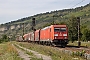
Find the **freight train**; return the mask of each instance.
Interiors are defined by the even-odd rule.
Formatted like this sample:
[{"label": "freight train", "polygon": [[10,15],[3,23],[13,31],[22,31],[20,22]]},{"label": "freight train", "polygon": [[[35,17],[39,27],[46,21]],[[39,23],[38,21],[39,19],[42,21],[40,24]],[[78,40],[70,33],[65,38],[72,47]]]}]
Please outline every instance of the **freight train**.
[{"label": "freight train", "polygon": [[[24,40],[22,41],[34,42],[40,44],[51,45],[56,46],[60,46],[65,47],[68,43],[68,29],[66,25],[53,25],[46,27],[42,29],[37,30],[33,32],[28,33],[23,36]],[[19,40],[19,39],[18,38],[18,40]],[[20,41],[21,41],[21,40],[20,39]]]}]

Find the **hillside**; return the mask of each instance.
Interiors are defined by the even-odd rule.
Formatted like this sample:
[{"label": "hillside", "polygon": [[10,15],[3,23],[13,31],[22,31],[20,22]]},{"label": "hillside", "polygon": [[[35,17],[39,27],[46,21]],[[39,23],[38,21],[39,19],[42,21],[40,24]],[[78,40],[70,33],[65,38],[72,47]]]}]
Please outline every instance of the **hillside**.
[{"label": "hillside", "polygon": [[24,33],[27,33],[31,31],[31,22],[33,17],[36,18],[36,29],[37,29],[41,28],[47,24],[53,22],[51,21],[60,22],[58,23],[63,22],[69,23],[67,21],[72,17],[70,16],[81,17],[81,25],[86,25],[89,29],[90,27],[89,23],[90,25],[90,3],[88,4],[84,6],[78,7],[74,9],[66,9],[53,11],[44,13],[36,14],[36,15],[23,18],[19,19],[15,21],[13,21],[3,24],[0,25],[0,35],[4,34],[8,34],[6,35],[16,37],[18,35],[22,35],[23,33],[23,22],[24,24]]}]

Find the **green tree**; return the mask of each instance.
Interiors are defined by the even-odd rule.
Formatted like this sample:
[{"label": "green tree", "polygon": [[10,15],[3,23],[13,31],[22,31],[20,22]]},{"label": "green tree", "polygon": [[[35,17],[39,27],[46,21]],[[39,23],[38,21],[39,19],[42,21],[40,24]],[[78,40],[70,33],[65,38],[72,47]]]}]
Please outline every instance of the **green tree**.
[{"label": "green tree", "polygon": [[69,39],[73,42],[78,39],[78,30],[77,26],[78,28],[77,18],[75,16],[71,16],[68,22],[69,35]]},{"label": "green tree", "polygon": [[2,35],[2,39],[7,39],[8,38],[7,35]]},{"label": "green tree", "polygon": [[82,34],[83,34],[81,39],[84,41],[89,41],[90,39],[90,30],[86,28],[83,28],[82,30]]},{"label": "green tree", "polygon": [[3,34],[1,40],[0,38],[0,43],[9,41],[8,37],[6,37],[8,36],[4,34],[4,36]]}]

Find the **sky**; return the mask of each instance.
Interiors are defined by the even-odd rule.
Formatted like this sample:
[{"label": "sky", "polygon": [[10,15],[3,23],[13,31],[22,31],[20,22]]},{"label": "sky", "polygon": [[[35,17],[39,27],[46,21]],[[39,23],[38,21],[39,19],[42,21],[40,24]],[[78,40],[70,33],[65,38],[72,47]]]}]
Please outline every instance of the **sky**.
[{"label": "sky", "polygon": [[26,17],[36,15],[36,14],[48,12],[58,10],[66,9],[78,7],[86,5],[90,3],[90,0],[0,0],[0,24],[3,24],[8,22],[13,21]]}]

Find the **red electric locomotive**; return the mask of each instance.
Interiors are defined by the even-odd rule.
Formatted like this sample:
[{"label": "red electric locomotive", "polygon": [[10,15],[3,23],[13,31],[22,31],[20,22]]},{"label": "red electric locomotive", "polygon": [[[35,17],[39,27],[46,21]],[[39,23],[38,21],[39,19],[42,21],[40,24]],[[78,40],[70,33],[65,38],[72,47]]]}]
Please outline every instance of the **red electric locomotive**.
[{"label": "red electric locomotive", "polygon": [[57,45],[66,46],[68,43],[68,30],[66,26],[67,25],[52,25],[47,27],[46,27],[40,30],[40,41],[47,42],[52,43],[50,44]]},{"label": "red electric locomotive", "polygon": [[36,42],[41,44],[45,44],[57,46],[60,45],[64,47],[68,44],[68,29],[66,25],[53,25],[46,27],[42,29],[37,30],[33,32],[26,34],[23,36],[26,42],[27,39],[29,42]]}]

